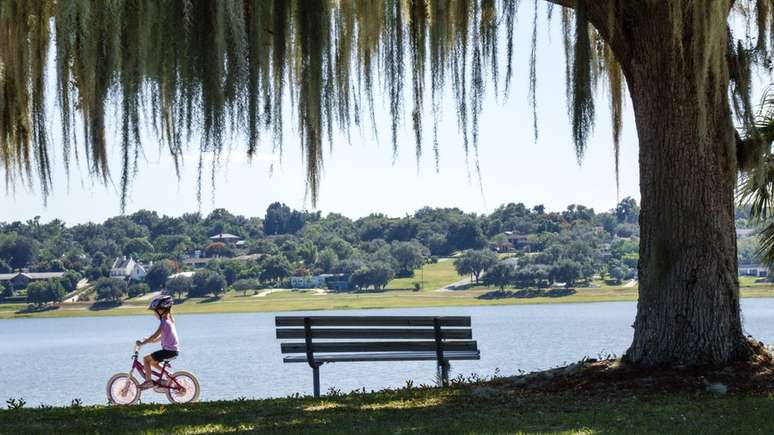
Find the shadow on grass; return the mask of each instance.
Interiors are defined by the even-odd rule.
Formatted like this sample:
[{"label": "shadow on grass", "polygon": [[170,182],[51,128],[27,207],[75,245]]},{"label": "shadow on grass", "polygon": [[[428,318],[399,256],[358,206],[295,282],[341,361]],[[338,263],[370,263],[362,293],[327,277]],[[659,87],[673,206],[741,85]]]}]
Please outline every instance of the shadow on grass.
[{"label": "shadow on grass", "polygon": [[477,283],[473,282],[470,283],[458,285],[454,285],[446,287],[447,290],[455,291],[472,290],[478,287],[486,287],[486,285],[481,282]]},{"label": "shadow on grass", "polygon": [[27,314],[38,313],[56,310],[60,308],[58,305],[49,305],[37,306],[31,305],[14,313],[19,314]]},{"label": "shadow on grass", "polygon": [[250,294],[244,293],[240,291],[238,292],[240,293],[236,293],[232,296],[240,298],[247,298],[255,296],[257,293],[257,291],[254,292]]},{"label": "shadow on grass", "polygon": [[203,304],[216,302],[221,300],[221,297],[219,296],[212,296],[207,298],[206,298],[199,301],[198,303]]},{"label": "shadow on grass", "polygon": [[89,310],[94,311],[99,311],[111,309],[116,308],[122,305],[122,301],[100,301],[96,302],[89,307]]},{"label": "shadow on grass", "polygon": [[524,299],[542,297],[550,297],[557,298],[570,296],[577,293],[576,289],[570,288],[566,289],[551,289],[547,290],[543,289],[526,289],[513,291],[509,290],[498,290],[488,292],[477,297],[477,299],[486,300],[491,300],[511,298],[519,298]]},{"label": "shadow on grass", "polygon": [[4,433],[144,433],[151,434],[204,432],[213,433],[237,432],[326,434],[395,433],[445,434],[454,433],[562,433],[677,433],[682,434],[707,433],[759,433],[772,422],[772,402],[764,397],[721,398],[658,396],[650,400],[624,398],[616,401],[590,400],[586,397],[542,396],[531,397],[512,394],[514,389],[491,384],[470,388],[396,390],[371,394],[353,393],[314,399],[308,397],[265,400],[245,400],[209,402],[180,405],[158,405],[77,407],[38,409],[28,408],[0,412],[0,430]]}]

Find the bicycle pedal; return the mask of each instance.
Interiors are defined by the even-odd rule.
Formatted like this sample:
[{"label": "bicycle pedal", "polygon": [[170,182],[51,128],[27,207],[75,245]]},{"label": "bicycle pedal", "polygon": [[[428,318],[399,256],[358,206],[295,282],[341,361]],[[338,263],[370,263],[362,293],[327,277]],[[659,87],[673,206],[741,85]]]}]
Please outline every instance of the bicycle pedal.
[{"label": "bicycle pedal", "polygon": [[159,393],[165,393],[167,389],[162,387],[154,387],[153,390],[154,392]]}]

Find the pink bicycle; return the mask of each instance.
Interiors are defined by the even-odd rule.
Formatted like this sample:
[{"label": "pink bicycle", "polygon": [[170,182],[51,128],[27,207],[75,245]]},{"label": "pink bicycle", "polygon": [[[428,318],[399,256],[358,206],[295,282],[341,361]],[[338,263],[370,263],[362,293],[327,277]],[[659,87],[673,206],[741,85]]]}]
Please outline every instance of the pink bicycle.
[{"label": "pink bicycle", "polygon": [[[189,403],[197,400],[200,393],[200,386],[198,380],[192,373],[185,371],[170,372],[166,369],[171,368],[169,361],[175,358],[171,358],[162,362],[161,371],[152,370],[152,380],[154,384],[153,390],[158,393],[165,393],[170,403]],[[140,379],[144,379],[144,366],[138,359],[139,346],[135,346],[132,358],[132,367],[128,373],[117,373],[110,378],[107,384],[107,393],[109,404],[129,405],[136,403],[140,398],[142,391],[139,387],[140,383],[134,376],[135,369]]]}]

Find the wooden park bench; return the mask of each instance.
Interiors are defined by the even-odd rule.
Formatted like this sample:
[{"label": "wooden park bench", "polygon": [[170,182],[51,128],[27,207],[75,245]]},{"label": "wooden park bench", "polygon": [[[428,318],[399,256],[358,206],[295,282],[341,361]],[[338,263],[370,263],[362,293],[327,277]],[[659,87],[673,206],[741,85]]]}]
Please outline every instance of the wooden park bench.
[{"label": "wooden park bench", "polygon": [[291,354],[283,358],[283,363],[308,363],[313,371],[314,397],[320,397],[319,369],[322,364],[338,362],[436,361],[443,386],[448,386],[449,362],[453,360],[479,360],[480,356],[476,341],[472,340],[471,320],[469,316],[448,316],[442,317],[422,316],[277,316],[275,320],[277,340],[296,340],[281,343],[281,354]]}]

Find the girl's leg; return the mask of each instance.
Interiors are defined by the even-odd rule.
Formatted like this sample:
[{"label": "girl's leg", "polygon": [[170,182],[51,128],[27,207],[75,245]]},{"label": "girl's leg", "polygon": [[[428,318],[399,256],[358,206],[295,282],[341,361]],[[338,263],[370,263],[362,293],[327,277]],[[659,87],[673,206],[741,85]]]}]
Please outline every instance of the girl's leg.
[{"label": "girl's leg", "polygon": [[155,362],[150,354],[144,357],[144,368],[145,380],[147,381],[151,381],[152,379],[152,368],[155,364]]}]

